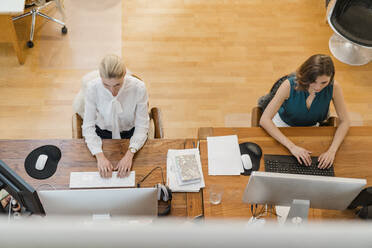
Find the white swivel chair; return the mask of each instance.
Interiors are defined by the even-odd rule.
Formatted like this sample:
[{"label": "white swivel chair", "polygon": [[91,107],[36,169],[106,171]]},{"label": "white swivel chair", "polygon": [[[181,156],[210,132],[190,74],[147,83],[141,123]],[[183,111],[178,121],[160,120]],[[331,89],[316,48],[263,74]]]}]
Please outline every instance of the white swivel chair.
[{"label": "white swivel chair", "polygon": [[342,62],[351,65],[363,65],[369,63],[372,59],[372,0],[333,0],[328,3],[327,16],[328,23],[334,32],[333,36],[329,39],[329,46],[330,50],[335,57]]}]

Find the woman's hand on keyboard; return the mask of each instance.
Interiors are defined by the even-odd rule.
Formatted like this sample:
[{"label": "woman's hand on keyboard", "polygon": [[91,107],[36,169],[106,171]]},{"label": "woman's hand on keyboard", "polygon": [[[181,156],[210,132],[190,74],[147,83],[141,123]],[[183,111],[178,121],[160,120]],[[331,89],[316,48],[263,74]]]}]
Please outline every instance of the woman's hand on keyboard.
[{"label": "woman's hand on keyboard", "polygon": [[328,150],[324,153],[321,154],[318,158],[318,163],[319,161],[318,168],[323,169],[327,169],[331,167],[334,161],[335,156],[336,152]]},{"label": "woman's hand on keyboard", "polygon": [[312,161],[311,160],[311,155],[310,157],[311,152],[301,147],[294,145],[294,146],[290,148],[290,152],[291,152],[293,156],[295,156],[299,163],[302,164],[304,163],[306,166],[310,166]]},{"label": "woman's hand on keyboard", "polygon": [[96,153],[97,164],[98,170],[100,174],[101,177],[106,177],[104,178],[112,177],[112,174],[113,166],[109,160],[105,157],[103,153],[98,153],[97,155]]},{"label": "woman's hand on keyboard", "polygon": [[133,157],[135,155],[128,150],[124,156],[119,162],[115,168],[115,170],[117,170],[118,171],[117,176],[121,178],[124,177],[129,176],[132,165]]}]

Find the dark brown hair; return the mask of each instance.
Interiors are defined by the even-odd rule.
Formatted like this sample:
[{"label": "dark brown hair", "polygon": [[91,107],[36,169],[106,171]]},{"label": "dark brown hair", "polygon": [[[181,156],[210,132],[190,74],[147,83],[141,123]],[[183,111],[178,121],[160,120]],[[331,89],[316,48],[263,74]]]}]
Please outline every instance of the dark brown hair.
[{"label": "dark brown hair", "polygon": [[321,54],[316,54],[307,59],[297,70],[295,74],[296,74],[296,78],[297,82],[296,90],[307,90],[310,84],[316,81],[317,77],[325,75],[330,77],[330,83],[333,83],[335,72],[334,64],[330,56]]}]

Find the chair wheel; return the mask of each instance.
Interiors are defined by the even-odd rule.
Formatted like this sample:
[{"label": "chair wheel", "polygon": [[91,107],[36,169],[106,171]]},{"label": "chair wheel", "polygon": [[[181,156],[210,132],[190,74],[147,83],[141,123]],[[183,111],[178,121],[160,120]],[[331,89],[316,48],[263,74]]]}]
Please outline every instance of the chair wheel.
[{"label": "chair wheel", "polygon": [[61,30],[62,34],[67,34],[68,30],[66,26],[63,26]]},{"label": "chair wheel", "polygon": [[35,45],[34,44],[32,41],[28,41],[27,43],[27,47],[30,48],[31,48]]}]

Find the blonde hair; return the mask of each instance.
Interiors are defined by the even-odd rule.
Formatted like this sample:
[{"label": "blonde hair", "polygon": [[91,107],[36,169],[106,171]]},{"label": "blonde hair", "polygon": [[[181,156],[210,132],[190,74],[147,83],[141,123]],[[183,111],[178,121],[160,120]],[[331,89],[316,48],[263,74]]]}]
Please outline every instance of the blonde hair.
[{"label": "blonde hair", "polygon": [[112,54],[108,55],[106,55],[102,60],[99,66],[99,72],[101,77],[104,78],[120,78],[124,76],[126,72],[125,66],[120,57],[116,55]]}]

